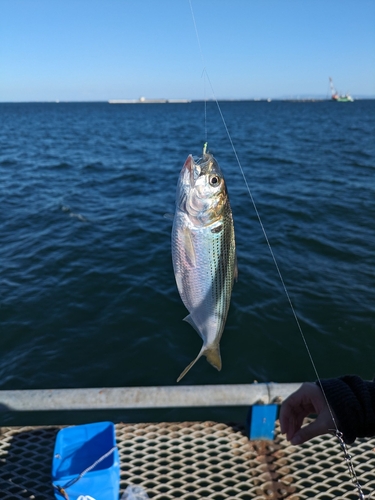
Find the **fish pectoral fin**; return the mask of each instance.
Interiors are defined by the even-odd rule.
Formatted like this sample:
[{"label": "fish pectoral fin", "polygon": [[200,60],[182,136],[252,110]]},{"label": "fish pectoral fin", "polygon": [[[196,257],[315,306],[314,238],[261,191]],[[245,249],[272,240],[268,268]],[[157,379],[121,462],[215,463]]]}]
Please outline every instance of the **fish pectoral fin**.
[{"label": "fish pectoral fin", "polygon": [[206,355],[207,361],[219,371],[221,370],[222,365],[219,345],[207,346],[203,345],[198,355],[183,371],[178,378],[176,382],[179,382],[200,358],[202,355]]},{"label": "fish pectoral fin", "polygon": [[183,235],[184,247],[186,255],[187,258],[191,265],[191,266],[196,267],[196,256],[194,247],[190,230],[186,228],[183,231]]}]

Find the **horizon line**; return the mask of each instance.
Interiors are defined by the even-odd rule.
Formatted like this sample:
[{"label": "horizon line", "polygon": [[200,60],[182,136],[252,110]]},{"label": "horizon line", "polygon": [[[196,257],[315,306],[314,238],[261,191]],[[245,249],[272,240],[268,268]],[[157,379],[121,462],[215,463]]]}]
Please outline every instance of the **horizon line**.
[{"label": "horizon line", "polygon": [[[121,101],[118,103],[129,104],[181,104],[186,104],[194,102],[220,102],[224,101],[229,102],[235,102],[248,101],[252,102],[289,101],[331,101],[332,97],[320,96],[286,96],[284,97],[273,97],[251,98],[230,98],[204,99],[151,99],[148,101],[160,101],[158,102],[143,102],[138,99],[87,99],[89,100],[82,99],[60,100],[61,99],[39,100],[0,100],[0,104],[12,104],[43,103],[48,104],[71,103],[110,103],[114,101]],[[357,100],[375,100],[375,95],[357,95],[353,94],[353,98]]]}]

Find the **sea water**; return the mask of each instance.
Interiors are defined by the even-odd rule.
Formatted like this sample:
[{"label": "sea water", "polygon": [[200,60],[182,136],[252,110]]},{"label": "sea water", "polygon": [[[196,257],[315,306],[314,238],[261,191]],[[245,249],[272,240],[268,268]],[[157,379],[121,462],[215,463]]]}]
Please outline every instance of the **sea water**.
[{"label": "sea water", "polygon": [[[219,373],[202,358],[183,380],[182,384],[221,384],[315,380],[316,376],[290,307],[215,102],[207,102],[207,124],[202,101],[184,104],[18,103],[0,104],[0,301],[0,389],[18,389],[174,385],[180,372],[200,351],[201,340],[191,326],[182,321],[187,313],[177,292],[172,269],[170,244],[171,220],[164,214],[173,214],[177,177],[188,154],[200,155],[206,139],[225,176],[235,221],[239,274],[221,344],[223,367]],[[375,100],[350,103],[318,102],[220,102],[221,110],[320,377],[325,378],[353,372],[370,379],[375,373],[375,259]],[[182,410],[172,415],[180,420]]]}]

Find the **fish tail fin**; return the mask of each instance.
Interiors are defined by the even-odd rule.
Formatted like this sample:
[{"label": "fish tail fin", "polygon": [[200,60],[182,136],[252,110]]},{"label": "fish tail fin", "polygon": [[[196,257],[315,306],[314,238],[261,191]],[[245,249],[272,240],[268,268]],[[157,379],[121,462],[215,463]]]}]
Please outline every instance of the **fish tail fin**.
[{"label": "fish tail fin", "polygon": [[198,355],[183,371],[178,378],[176,382],[179,382],[200,358],[204,354],[206,357],[208,362],[218,370],[220,371],[222,366],[221,359],[220,350],[219,345],[211,345],[209,346],[203,345],[201,350]]},{"label": "fish tail fin", "polygon": [[221,370],[222,366],[220,350],[219,344],[215,345],[212,345],[206,348],[206,350],[204,353],[206,357],[208,362],[219,371]]},{"label": "fish tail fin", "polygon": [[177,381],[178,382],[182,379],[191,368],[198,360],[202,355],[202,350],[198,355],[183,371],[178,378]]}]

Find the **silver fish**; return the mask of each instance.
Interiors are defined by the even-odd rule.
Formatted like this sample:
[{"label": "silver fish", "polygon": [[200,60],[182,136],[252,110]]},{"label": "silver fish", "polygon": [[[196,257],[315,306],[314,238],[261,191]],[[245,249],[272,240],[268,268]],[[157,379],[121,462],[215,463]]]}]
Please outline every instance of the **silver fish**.
[{"label": "silver fish", "polygon": [[205,144],[202,158],[195,160],[189,155],[181,171],[177,185],[176,204],[172,233],[172,258],[175,277],[179,293],[184,304],[190,313],[184,320],[191,324],[203,340],[203,345],[198,355],[182,372],[177,381],[180,381],[201,356],[205,355],[209,363],[220,371],[222,365],[219,344],[224,328],[230,303],[232,289],[234,281],[238,277],[233,219],[224,177],[217,162],[211,154],[207,152]]}]

